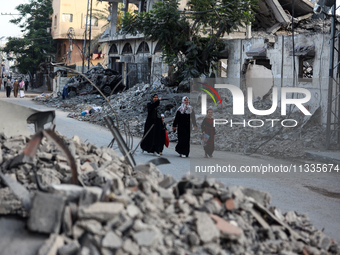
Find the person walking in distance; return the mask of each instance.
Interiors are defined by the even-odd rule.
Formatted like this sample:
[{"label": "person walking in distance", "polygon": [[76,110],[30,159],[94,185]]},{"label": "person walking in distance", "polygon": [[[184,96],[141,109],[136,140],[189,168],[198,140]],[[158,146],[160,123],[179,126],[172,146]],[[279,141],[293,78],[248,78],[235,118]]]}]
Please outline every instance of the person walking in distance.
[{"label": "person walking in distance", "polygon": [[157,94],[153,94],[151,98],[151,100],[147,105],[147,109],[148,113],[144,127],[144,131],[143,140],[141,144],[141,146],[142,152],[147,151],[145,152],[152,153],[155,155],[159,155],[161,146],[160,136],[161,136],[162,127],[162,123],[161,119],[160,114],[158,111],[158,106],[160,105],[161,97],[159,99]]},{"label": "person walking in distance", "polygon": [[8,79],[6,75],[3,79],[4,86],[4,90],[6,90],[6,86],[8,81]]},{"label": "person walking in distance", "polygon": [[25,86],[25,84],[24,80],[21,80],[19,84],[19,90],[20,98],[24,98],[25,96],[24,90]]},{"label": "person walking in distance", "polygon": [[213,157],[212,155],[214,151],[214,142],[215,132],[215,128],[213,125],[214,119],[212,118],[213,114],[213,110],[212,109],[208,109],[207,112],[207,114],[202,123],[201,128],[203,135],[206,135],[206,137],[210,137],[205,141],[204,140],[205,146],[204,144],[205,157]]},{"label": "person walking in distance", "polygon": [[17,79],[16,78],[13,84],[13,87],[14,97],[17,97],[19,89],[19,83]]},{"label": "person walking in distance", "polygon": [[190,134],[193,126],[195,131],[197,128],[196,122],[195,113],[192,107],[189,103],[189,99],[186,95],[182,99],[182,103],[180,107],[178,108],[173,124],[173,131],[174,133],[177,129],[178,137],[178,142],[175,148],[176,152],[180,154],[180,157],[187,157],[189,156],[190,148]]},{"label": "person walking in distance", "polygon": [[13,86],[12,88],[12,85],[11,80],[10,82],[9,80],[5,83],[6,95],[9,99]]},{"label": "person walking in distance", "polygon": [[29,83],[27,78],[25,78],[25,91],[29,90],[28,89],[28,87]]}]

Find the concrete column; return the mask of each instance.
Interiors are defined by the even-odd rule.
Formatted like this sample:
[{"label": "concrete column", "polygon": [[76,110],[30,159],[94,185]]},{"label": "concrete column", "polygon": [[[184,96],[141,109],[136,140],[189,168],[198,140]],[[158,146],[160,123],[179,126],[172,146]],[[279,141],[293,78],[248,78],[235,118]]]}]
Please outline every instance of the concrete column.
[{"label": "concrete column", "polygon": [[124,6],[124,12],[127,12],[128,10],[129,0],[123,0]]},{"label": "concrete column", "polygon": [[251,28],[251,24],[247,25],[246,26],[246,39],[250,39],[252,37],[252,33],[250,32],[252,32]]},{"label": "concrete column", "polygon": [[110,36],[112,37],[117,31],[117,20],[118,14],[117,16],[118,8],[118,2],[112,2],[110,8],[111,6],[111,21],[110,19],[111,25]]}]

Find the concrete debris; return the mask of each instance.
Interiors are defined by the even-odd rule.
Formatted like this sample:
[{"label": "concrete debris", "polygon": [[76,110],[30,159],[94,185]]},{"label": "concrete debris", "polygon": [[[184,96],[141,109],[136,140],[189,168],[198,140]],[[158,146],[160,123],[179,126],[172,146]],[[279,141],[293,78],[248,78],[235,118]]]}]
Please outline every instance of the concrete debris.
[{"label": "concrete debris", "polygon": [[[32,206],[30,211],[30,215],[29,219],[27,223],[28,228],[32,231],[43,233],[59,233],[62,220],[62,216],[64,208],[65,202],[63,197],[57,194],[49,194],[38,192],[36,192],[32,200]],[[44,210],[40,209],[44,208]]]},{"label": "concrete debris", "polygon": [[[70,185],[70,172],[61,172],[59,165],[61,151],[52,143],[47,140],[39,147],[33,164],[20,164],[12,167],[4,161],[0,163],[0,170],[3,175],[16,177],[17,181],[29,191],[32,198],[31,208],[27,211],[13,193],[2,181],[0,185],[0,213],[3,218],[7,215],[16,215],[27,221],[27,225],[32,232],[46,233],[49,237],[41,247],[38,254],[190,254],[340,254],[339,245],[312,225],[307,216],[293,211],[283,214],[276,208],[266,209],[270,202],[270,195],[264,192],[242,187],[223,187],[213,179],[202,180],[188,174],[178,181],[162,174],[153,164],[140,165],[137,171],[125,170],[130,168],[113,150],[106,148],[98,148],[93,145],[82,142],[79,138],[69,139],[64,138],[69,145],[73,144],[73,151],[77,164],[79,182],[84,186]],[[0,143],[2,156],[11,161],[17,153],[23,151],[29,139],[23,139],[21,145],[14,143],[15,137],[6,139],[2,136]],[[59,178],[59,184],[55,184],[53,179],[45,179],[46,191],[40,191],[37,185],[35,175],[48,169],[52,172],[56,172],[55,178]],[[82,161],[87,158],[95,165],[91,169],[81,170]],[[102,157],[105,153],[110,156]]]},{"label": "concrete debris", "polygon": [[122,77],[117,71],[110,69],[105,69],[99,64],[93,67],[84,74],[88,78],[86,79],[81,75],[77,75],[70,78],[64,88],[67,89],[68,95],[69,97],[73,97],[77,95],[81,95],[93,93],[99,93],[91,84],[87,79],[91,80],[97,86],[99,90],[106,95],[110,95],[113,90],[120,91],[124,89],[124,85],[122,83]]},{"label": "concrete debris", "polygon": [[[273,123],[266,121],[261,129],[252,127],[249,125],[259,125],[262,123],[256,123],[246,124],[250,120],[259,118],[247,110],[244,116],[240,116],[232,115],[232,100],[226,101],[224,107],[210,106],[214,111],[214,118],[231,120],[235,123],[242,123],[233,125],[217,125],[216,129],[215,146],[216,150],[236,152],[255,153],[281,158],[305,158],[305,150],[310,150],[322,148],[325,143],[325,130],[320,123],[317,123],[317,115],[312,122],[305,124],[304,115],[300,112],[292,112],[289,119],[294,119],[300,124],[296,127],[292,128],[283,128],[281,124],[282,117],[278,111],[271,115],[271,119],[276,119],[281,120]],[[144,125],[147,114],[146,105],[149,101],[153,93],[157,93],[162,99],[159,113],[164,113],[170,142],[177,142],[177,133],[172,133],[172,123],[174,119],[176,111],[180,104],[184,93],[175,93],[176,89],[168,88],[163,85],[157,86],[152,86],[148,84],[138,84],[124,92],[115,94],[110,97],[110,103],[119,117],[128,123],[131,134],[137,137],[142,137],[144,130]],[[35,98],[34,100],[41,102],[49,106],[69,112],[69,117],[82,121],[86,121],[100,125],[105,126],[104,116],[112,115],[112,111],[102,96],[98,95],[85,95],[65,100],[58,98]],[[261,99],[255,99],[253,103],[256,110],[269,109],[272,105],[272,101],[267,98]],[[192,101],[191,103],[197,107],[196,114],[197,121],[199,128],[204,118],[204,115],[199,115],[200,109],[199,103]],[[192,144],[201,144],[200,133],[200,127],[197,132],[192,132]],[[98,106],[103,110],[94,112],[82,116],[81,113],[85,110],[89,110]],[[310,70],[306,67],[306,78]],[[83,167],[89,167],[88,163]],[[245,121],[245,125],[241,124]]]}]

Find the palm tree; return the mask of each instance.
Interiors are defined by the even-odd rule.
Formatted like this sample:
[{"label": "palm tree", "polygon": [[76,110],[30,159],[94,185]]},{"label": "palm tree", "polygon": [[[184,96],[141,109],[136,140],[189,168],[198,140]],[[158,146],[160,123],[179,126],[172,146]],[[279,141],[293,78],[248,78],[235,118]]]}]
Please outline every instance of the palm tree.
[{"label": "palm tree", "polygon": [[[90,52],[93,53],[96,48],[99,52],[103,52],[103,51],[107,46],[108,48],[108,44],[107,42],[103,43],[99,42],[100,39],[104,33],[107,29],[110,29],[112,23],[108,20],[109,14],[110,16],[109,6],[108,6],[104,9],[93,9],[94,12],[93,15],[97,20],[106,21],[105,25],[102,28],[102,33],[101,33],[92,39],[91,42]],[[116,32],[120,30],[122,26],[122,21],[124,13],[122,10],[124,6],[124,4],[122,3],[118,3]],[[135,8],[134,4],[129,4],[128,11],[128,12],[133,13],[135,9]],[[98,4],[100,2],[97,2],[97,6]]]}]

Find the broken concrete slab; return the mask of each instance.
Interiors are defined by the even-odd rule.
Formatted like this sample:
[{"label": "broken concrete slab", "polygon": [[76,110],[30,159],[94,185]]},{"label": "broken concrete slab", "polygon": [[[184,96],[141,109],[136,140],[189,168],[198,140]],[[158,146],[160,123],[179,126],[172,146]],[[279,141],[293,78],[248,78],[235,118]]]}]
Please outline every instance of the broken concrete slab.
[{"label": "broken concrete slab", "polygon": [[244,233],[243,232],[240,228],[231,224],[227,221],[220,217],[216,215],[211,214],[210,217],[215,221],[216,225],[216,226],[221,232],[222,233],[226,235],[232,235],[239,236]]},{"label": "broken concrete slab", "polygon": [[108,202],[107,203],[103,202],[97,202],[87,207],[80,207],[79,210],[78,215],[80,219],[95,219],[101,221],[107,221],[113,218],[117,215],[124,209],[124,205],[122,203]]},{"label": "broken concrete slab", "polygon": [[41,247],[38,252],[37,255],[56,255],[58,251],[58,249],[62,247],[64,244],[64,240],[62,236],[55,234],[51,234],[50,236]]},{"label": "broken concrete slab", "polygon": [[57,254],[60,255],[68,255],[77,254],[80,248],[80,244],[76,241],[72,241],[59,248],[58,249]]},{"label": "broken concrete slab", "polygon": [[43,233],[59,233],[62,221],[63,215],[62,215],[64,208],[65,203],[65,199],[61,195],[55,194],[50,194],[38,192],[36,192],[32,200],[32,206],[30,211],[30,215],[28,221],[28,228],[32,231]]},{"label": "broken concrete slab", "polygon": [[208,214],[206,214],[199,212],[195,212],[197,233],[199,236],[201,241],[204,243],[212,242],[220,237],[220,233],[218,229]]},{"label": "broken concrete slab", "polygon": [[117,234],[112,231],[109,231],[105,236],[102,241],[102,246],[107,248],[116,249],[120,248],[122,245],[122,240]]},{"label": "broken concrete slab", "polygon": [[289,18],[280,4],[278,0],[264,0],[270,7],[277,21],[286,26],[286,24],[287,26],[290,22]]},{"label": "broken concrete slab", "polygon": [[[312,1],[306,0],[295,0],[294,3],[294,12],[295,16],[293,17],[297,17],[309,14],[314,12],[313,11],[314,5]],[[292,14],[292,10],[293,2],[292,0],[278,0],[281,5],[285,10],[289,11],[290,14]]]},{"label": "broken concrete slab", "polygon": [[136,241],[139,246],[147,246],[147,247],[155,245],[158,241],[160,237],[158,233],[154,231],[150,230],[145,230],[137,232],[133,235],[134,240]]}]

